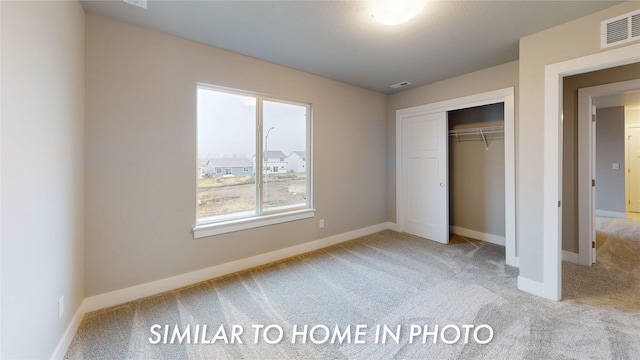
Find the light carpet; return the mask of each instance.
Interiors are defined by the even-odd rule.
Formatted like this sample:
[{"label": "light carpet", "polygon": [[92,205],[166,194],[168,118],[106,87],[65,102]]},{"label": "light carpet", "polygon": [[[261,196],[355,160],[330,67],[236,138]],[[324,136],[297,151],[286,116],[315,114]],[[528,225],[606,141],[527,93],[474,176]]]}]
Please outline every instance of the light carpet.
[{"label": "light carpet", "polygon": [[597,247],[596,256],[596,264],[590,267],[582,266],[570,263],[563,263],[563,298],[568,301],[590,305],[628,310],[636,313],[640,312],[640,220],[597,217],[595,222]]},{"label": "light carpet", "polygon": [[[385,231],[280,262],[106,309],[86,314],[67,354],[68,359],[501,359],[633,359],[640,355],[640,311],[624,301],[595,306],[581,301],[585,286],[606,286],[593,292],[604,298],[609,290],[604,281],[582,280],[597,267],[586,268],[586,273],[565,274],[565,281],[579,284],[570,286],[571,299],[559,302],[548,301],[518,290],[516,285],[518,269],[505,265],[504,247],[454,236],[450,245],[443,245],[413,236],[390,231]],[[226,326],[229,339],[232,324],[243,328],[242,343],[225,344],[220,333],[215,344],[178,344],[151,344],[157,337],[150,330],[154,324],[187,327],[208,324],[208,341],[214,338],[220,324]],[[463,330],[463,325],[478,325],[488,324],[493,330],[493,340],[487,344],[480,344],[472,337],[448,345],[439,335],[433,344],[434,336],[411,338],[411,331],[426,326],[429,332],[452,324]],[[292,344],[292,329],[325,325],[333,331],[337,325],[343,334],[350,326],[351,336],[314,345],[309,336],[303,345],[299,335]],[[254,343],[254,325],[273,325],[268,343],[261,337]],[[387,336],[385,344],[376,334],[377,325],[387,326],[396,337]],[[445,334],[445,340],[455,340],[455,328],[450,327]],[[486,328],[478,332],[478,340],[485,340],[490,335]],[[314,340],[324,340],[323,328],[318,327]],[[283,339],[276,342],[277,326],[283,329]],[[357,325],[366,325],[360,337],[355,335]]]}]

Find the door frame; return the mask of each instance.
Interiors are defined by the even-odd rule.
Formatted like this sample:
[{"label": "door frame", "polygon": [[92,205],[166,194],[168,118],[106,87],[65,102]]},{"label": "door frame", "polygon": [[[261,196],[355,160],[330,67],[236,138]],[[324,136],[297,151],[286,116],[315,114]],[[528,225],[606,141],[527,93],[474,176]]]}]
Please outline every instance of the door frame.
[{"label": "door frame", "polygon": [[640,62],[640,44],[635,44],[545,66],[544,114],[543,201],[543,273],[543,282],[542,297],[557,301],[561,299],[562,293],[562,274],[561,270],[562,238],[562,209],[561,205],[562,193],[562,82],[564,77]]},{"label": "door frame", "polygon": [[594,141],[596,135],[593,129],[593,98],[632,91],[640,90],[640,78],[626,81],[587,87],[578,89],[578,212],[579,264],[590,266],[595,262],[592,249],[592,241],[595,241],[595,195],[592,190],[591,181],[595,173],[596,150]]},{"label": "door frame", "polygon": [[630,172],[628,171],[630,163],[630,152],[629,135],[632,129],[640,128],[640,123],[625,123],[625,211],[630,213],[630,191],[629,187],[631,182],[630,176]]},{"label": "door frame", "polygon": [[396,224],[399,232],[404,231],[403,177],[402,148],[403,150],[402,127],[404,118],[433,113],[444,112],[498,103],[504,103],[505,164],[505,238],[506,264],[518,267],[519,263],[517,253],[516,228],[515,167],[515,116],[514,87],[501,89],[463,97],[432,103],[396,110]]}]

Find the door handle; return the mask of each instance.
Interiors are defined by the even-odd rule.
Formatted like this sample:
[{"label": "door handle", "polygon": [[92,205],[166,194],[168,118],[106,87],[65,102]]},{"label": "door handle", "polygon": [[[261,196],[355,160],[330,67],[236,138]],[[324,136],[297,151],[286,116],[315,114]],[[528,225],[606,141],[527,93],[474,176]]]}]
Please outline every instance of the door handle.
[{"label": "door handle", "polygon": [[442,181],[440,184],[440,187],[444,187],[445,185]]}]

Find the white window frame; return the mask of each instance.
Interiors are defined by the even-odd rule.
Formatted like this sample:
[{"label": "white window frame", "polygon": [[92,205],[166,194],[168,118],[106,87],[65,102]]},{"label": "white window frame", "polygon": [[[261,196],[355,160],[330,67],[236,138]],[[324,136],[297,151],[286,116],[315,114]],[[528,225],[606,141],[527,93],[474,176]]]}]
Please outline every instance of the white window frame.
[{"label": "white window frame", "polygon": [[[313,121],[313,105],[309,102],[285,99],[252,92],[226,88],[202,83],[198,83],[196,90],[201,89],[253,97],[256,97],[256,167],[255,171],[256,181],[256,209],[250,211],[212,216],[198,219],[196,204],[196,223],[193,229],[194,239],[202,238],[232,232],[310,218],[315,217],[315,210],[313,206],[313,167],[312,163]],[[306,149],[308,161],[304,161],[306,176],[306,199],[304,204],[294,204],[264,209],[263,175],[267,175],[263,171],[263,165],[268,159],[264,158],[263,141],[263,110],[262,105],[264,101],[275,102],[300,106],[305,106],[307,110],[306,128],[307,130]]]}]

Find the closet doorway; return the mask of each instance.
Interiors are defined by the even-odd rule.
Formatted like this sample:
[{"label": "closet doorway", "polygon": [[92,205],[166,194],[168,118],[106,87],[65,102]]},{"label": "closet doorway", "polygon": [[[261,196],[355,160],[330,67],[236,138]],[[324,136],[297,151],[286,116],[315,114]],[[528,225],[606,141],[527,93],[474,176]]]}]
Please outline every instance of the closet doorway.
[{"label": "closet doorway", "polygon": [[[515,220],[515,171],[514,88],[507,88],[500,90],[429,104],[398,110],[396,114],[396,211],[398,231],[424,236],[424,232],[416,231],[416,228],[429,226],[440,234],[446,233],[446,239],[434,238],[429,239],[441,242],[448,242],[450,210],[455,211],[450,205],[451,185],[449,181],[449,131],[448,116],[457,117],[457,110],[495,105],[503,110],[503,154],[504,173],[503,200],[504,218],[499,227],[504,227],[504,242],[507,265],[519,266],[517,254]],[[490,147],[496,133],[490,137],[479,135],[479,151],[485,151],[486,146]],[[492,242],[503,242],[499,234]],[[444,167],[445,171],[434,171],[428,169],[440,169]],[[453,220],[458,216],[453,212]],[[460,124],[460,126],[469,126],[469,124]]]},{"label": "closet doorway", "polygon": [[449,225],[450,233],[505,246],[505,173],[504,102],[456,110],[448,112],[449,146]]}]

